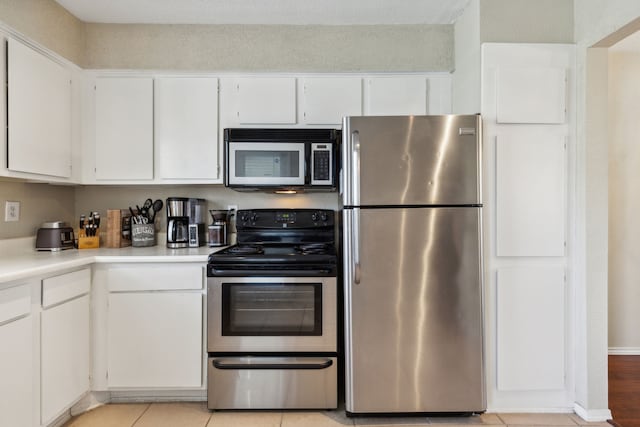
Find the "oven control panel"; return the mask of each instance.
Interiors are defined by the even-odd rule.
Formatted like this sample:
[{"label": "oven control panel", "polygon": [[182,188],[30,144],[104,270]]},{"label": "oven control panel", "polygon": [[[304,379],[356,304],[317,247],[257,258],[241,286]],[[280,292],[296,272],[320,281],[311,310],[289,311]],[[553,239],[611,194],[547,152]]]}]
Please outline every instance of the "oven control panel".
[{"label": "oven control panel", "polygon": [[253,210],[239,210],[237,216],[237,230],[260,228],[258,229],[273,228],[281,229],[284,228],[306,228],[333,227],[335,223],[335,212],[331,210],[317,209],[257,209]]}]

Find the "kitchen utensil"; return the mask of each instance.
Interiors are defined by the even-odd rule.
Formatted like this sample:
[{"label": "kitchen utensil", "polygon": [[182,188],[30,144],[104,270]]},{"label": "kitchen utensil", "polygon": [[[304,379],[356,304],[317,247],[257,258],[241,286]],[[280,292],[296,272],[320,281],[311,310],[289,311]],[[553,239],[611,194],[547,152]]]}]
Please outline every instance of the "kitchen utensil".
[{"label": "kitchen utensil", "polygon": [[151,222],[153,222],[155,221],[155,217],[157,213],[158,212],[163,208],[163,204],[162,200],[158,199],[154,201],[151,208],[153,212],[153,214],[151,218]]},{"label": "kitchen utensil", "polygon": [[148,198],[149,199],[146,199],[139,213],[148,219],[150,218],[149,210],[152,208],[153,203],[152,199]]}]

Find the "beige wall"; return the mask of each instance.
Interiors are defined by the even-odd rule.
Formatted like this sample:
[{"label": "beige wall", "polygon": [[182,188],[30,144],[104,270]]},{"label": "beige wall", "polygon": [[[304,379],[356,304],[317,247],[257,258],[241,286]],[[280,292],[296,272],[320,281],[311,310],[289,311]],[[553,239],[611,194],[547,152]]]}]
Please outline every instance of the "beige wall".
[{"label": "beige wall", "polygon": [[[106,215],[107,209],[125,209],[131,206],[142,205],[147,198],[154,200],[161,199],[165,205],[167,197],[191,197],[202,198],[206,200],[208,209],[226,209],[228,204],[237,205],[239,209],[266,208],[309,208],[338,209],[338,193],[323,193],[287,195],[281,195],[265,193],[243,193],[228,189],[220,185],[199,185],[177,186],[85,186],[77,187],[75,194],[76,202],[76,216],[93,211],[98,211],[102,215]],[[165,207],[157,217],[158,230],[166,230],[166,210]],[[207,225],[211,222],[207,213]]]},{"label": "beige wall", "polygon": [[455,70],[453,74],[452,95],[452,112],[459,114],[475,114],[480,112],[481,101],[480,96],[481,45],[480,38],[480,0],[471,0],[469,5],[458,19],[454,25],[455,47]]},{"label": "beige wall", "polygon": [[574,6],[575,42],[577,46],[577,161],[578,176],[576,200],[578,215],[575,226],[579,244],[575,274],[577,278],[576,304],[579,308],[576,326],[577,369],[576,400],[583,408],[595,410],[608,407],[607,378],[607,355],[608,341],[607,332],[608,220],[608,163],[607,106],[608,58],[606,45],[601,49],[589,49],[595,44],[605,38],[624,29],[629,22],[640,17],[640,2],[636,0],[576,0]]},{"label": "beige wall", "polygon": [[[4,181],[0,181],[0,211],[2,216],[0,220],[0,239],[33,236],[43,221],[61,220],[71,223],[74,217],[75,201],[75,188],[66,186],[57,186],[46,184],[40,184]],[[4,222],[5,201],[20,201],[20,220],[16,222]]]},{"label": "beige wall", "polygon": [[453,112],[461,114],[471,114],[478,113],[480,109],[480,77],[481,43],[487,42],[530,43],[572,43],[574,26],[573,13],[574,0],[522,0],[472,0],[454,26],[455,64],[455,71],[453,75]]},{"label": "beige wall", "polygon": [[637,121],[640,114],[640,53],[617,52],[609,54],[609,242],[609,271],[608,276],[609,316],[608,339],[609,347],[620,348],[640,349],[640,312],[637,305],[640,300],[640,262],[640,246],[636,238],[640,233],[640,223],[638,219],[640,210],[640,170],[637,165],[640,154],[640,146],[637,135]]},{"label": "beige wall", "polygon": [[59,54],[75,64],[82,65],[84,61],[85,50],[84,33],[84,23],[73,16],[53,0],[0,0],[0,20],[13,29]]},{"label": "beige wall", "polygon": [[[574,39],[574,0],[480,0],[481,4],[480,15],[480,38],[482,42],[538,43],[572,43]],[[576,0],[577,4],[583,0]]]},{"label": "beige wall", "polygon": [[86,69],[173,69],[177,70],[266,72],[271,71],[300,72],[385,71],[450,71],[453,67],[453,29],[451,25],[301,26],[271,25],[134,25],[88,24],[87,31]]}]

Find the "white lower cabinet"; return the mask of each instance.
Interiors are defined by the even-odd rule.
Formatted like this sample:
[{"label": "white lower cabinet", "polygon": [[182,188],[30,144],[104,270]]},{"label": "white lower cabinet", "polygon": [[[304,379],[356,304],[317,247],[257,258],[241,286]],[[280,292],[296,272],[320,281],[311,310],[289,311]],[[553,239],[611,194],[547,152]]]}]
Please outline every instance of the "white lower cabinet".
[{"label": "white lower cabinet", "polygon": [[90,370],[90,269],[81,270],[42,280],[43,308],[41,316],[41,421],[44,425],[52,421],[90,390],[89,374]]},{"label": "white lower cabinet", "polygon": [[106,326],[107,364],[107,388],[114,389],[202,388],[203,384],[203,304],[204,270],[202,265],[172,265],[137,264],[110,267],[107,273],[108,286]]},{"label": "white lower cabinet", "polygon": [[33,375],[34,341],[33,316],[31,314],[31,301],[30,286],[24,285],[0,290],[0,426],[29,427],[34,424],[34,403],[36,395],[33,387],[34,373]]},{"label": "white lower cabinet", "polygon": [[113,293],[109,295],[108,352],[108,384],[110,388],[201,387],[202,380],[202,295],[198,293],[178,292],[142,292],[140,293]]}]

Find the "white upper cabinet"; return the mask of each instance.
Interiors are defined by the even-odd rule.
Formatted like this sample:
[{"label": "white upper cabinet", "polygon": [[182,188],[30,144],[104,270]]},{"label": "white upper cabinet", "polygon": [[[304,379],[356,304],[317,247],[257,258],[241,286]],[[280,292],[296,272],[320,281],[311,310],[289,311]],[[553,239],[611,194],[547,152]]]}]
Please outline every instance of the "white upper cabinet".
[{"label": "white upper cabinet", "polygon": [[221,176],[219,168],[218,119],[218,78],[157,78],[155,82],[154,101],[155,138],[154,143],[156,162],[156,176],[161,180],[218,180]]},{"label": "white upper cabinet", "polygon": [[237,120],[239,124],[296,124],[296,79],[292,77],[257,77],[255,78],[242,78],[236,79],[237,101]]},{"label": "white upper cabinet", "polygon": [[96,128],[95,141],[95,179],[100,180],[153,180],[153,79],[149,77],[126,78],[122,77],[98,77],[95,83],[95,124]]},{"label": "white upper cabinet", "polygon": [[422,115],[427,114],[427,79],[423,76],[412,76],[408,77],[377,77],[365,79],[365,114],[372,116],[395,115]]},{"label": "white upper cabinet", "polygon": [[566,98],[566,70],[562,68],[530,67],[523,68],[507,67],[498,67],[496,75],[497,94],[496,92],[497,123],[561,124],[565,122]]},{"label": "white upper cabinet", "polygon": [[302,119],[305,124],[312,125],[341,125],[343,116],[362,116],[362,79],[358,77],[315,77],[302,79]]},{"label": "white upper cabinet", "polygon": [[30,48],[14,40],[8,40],[7,48],[8,112],[8,168],[14,171],[68,178],[71,176],[71,153],[72,147],[71,124],[71,73],[67,68]]}]

